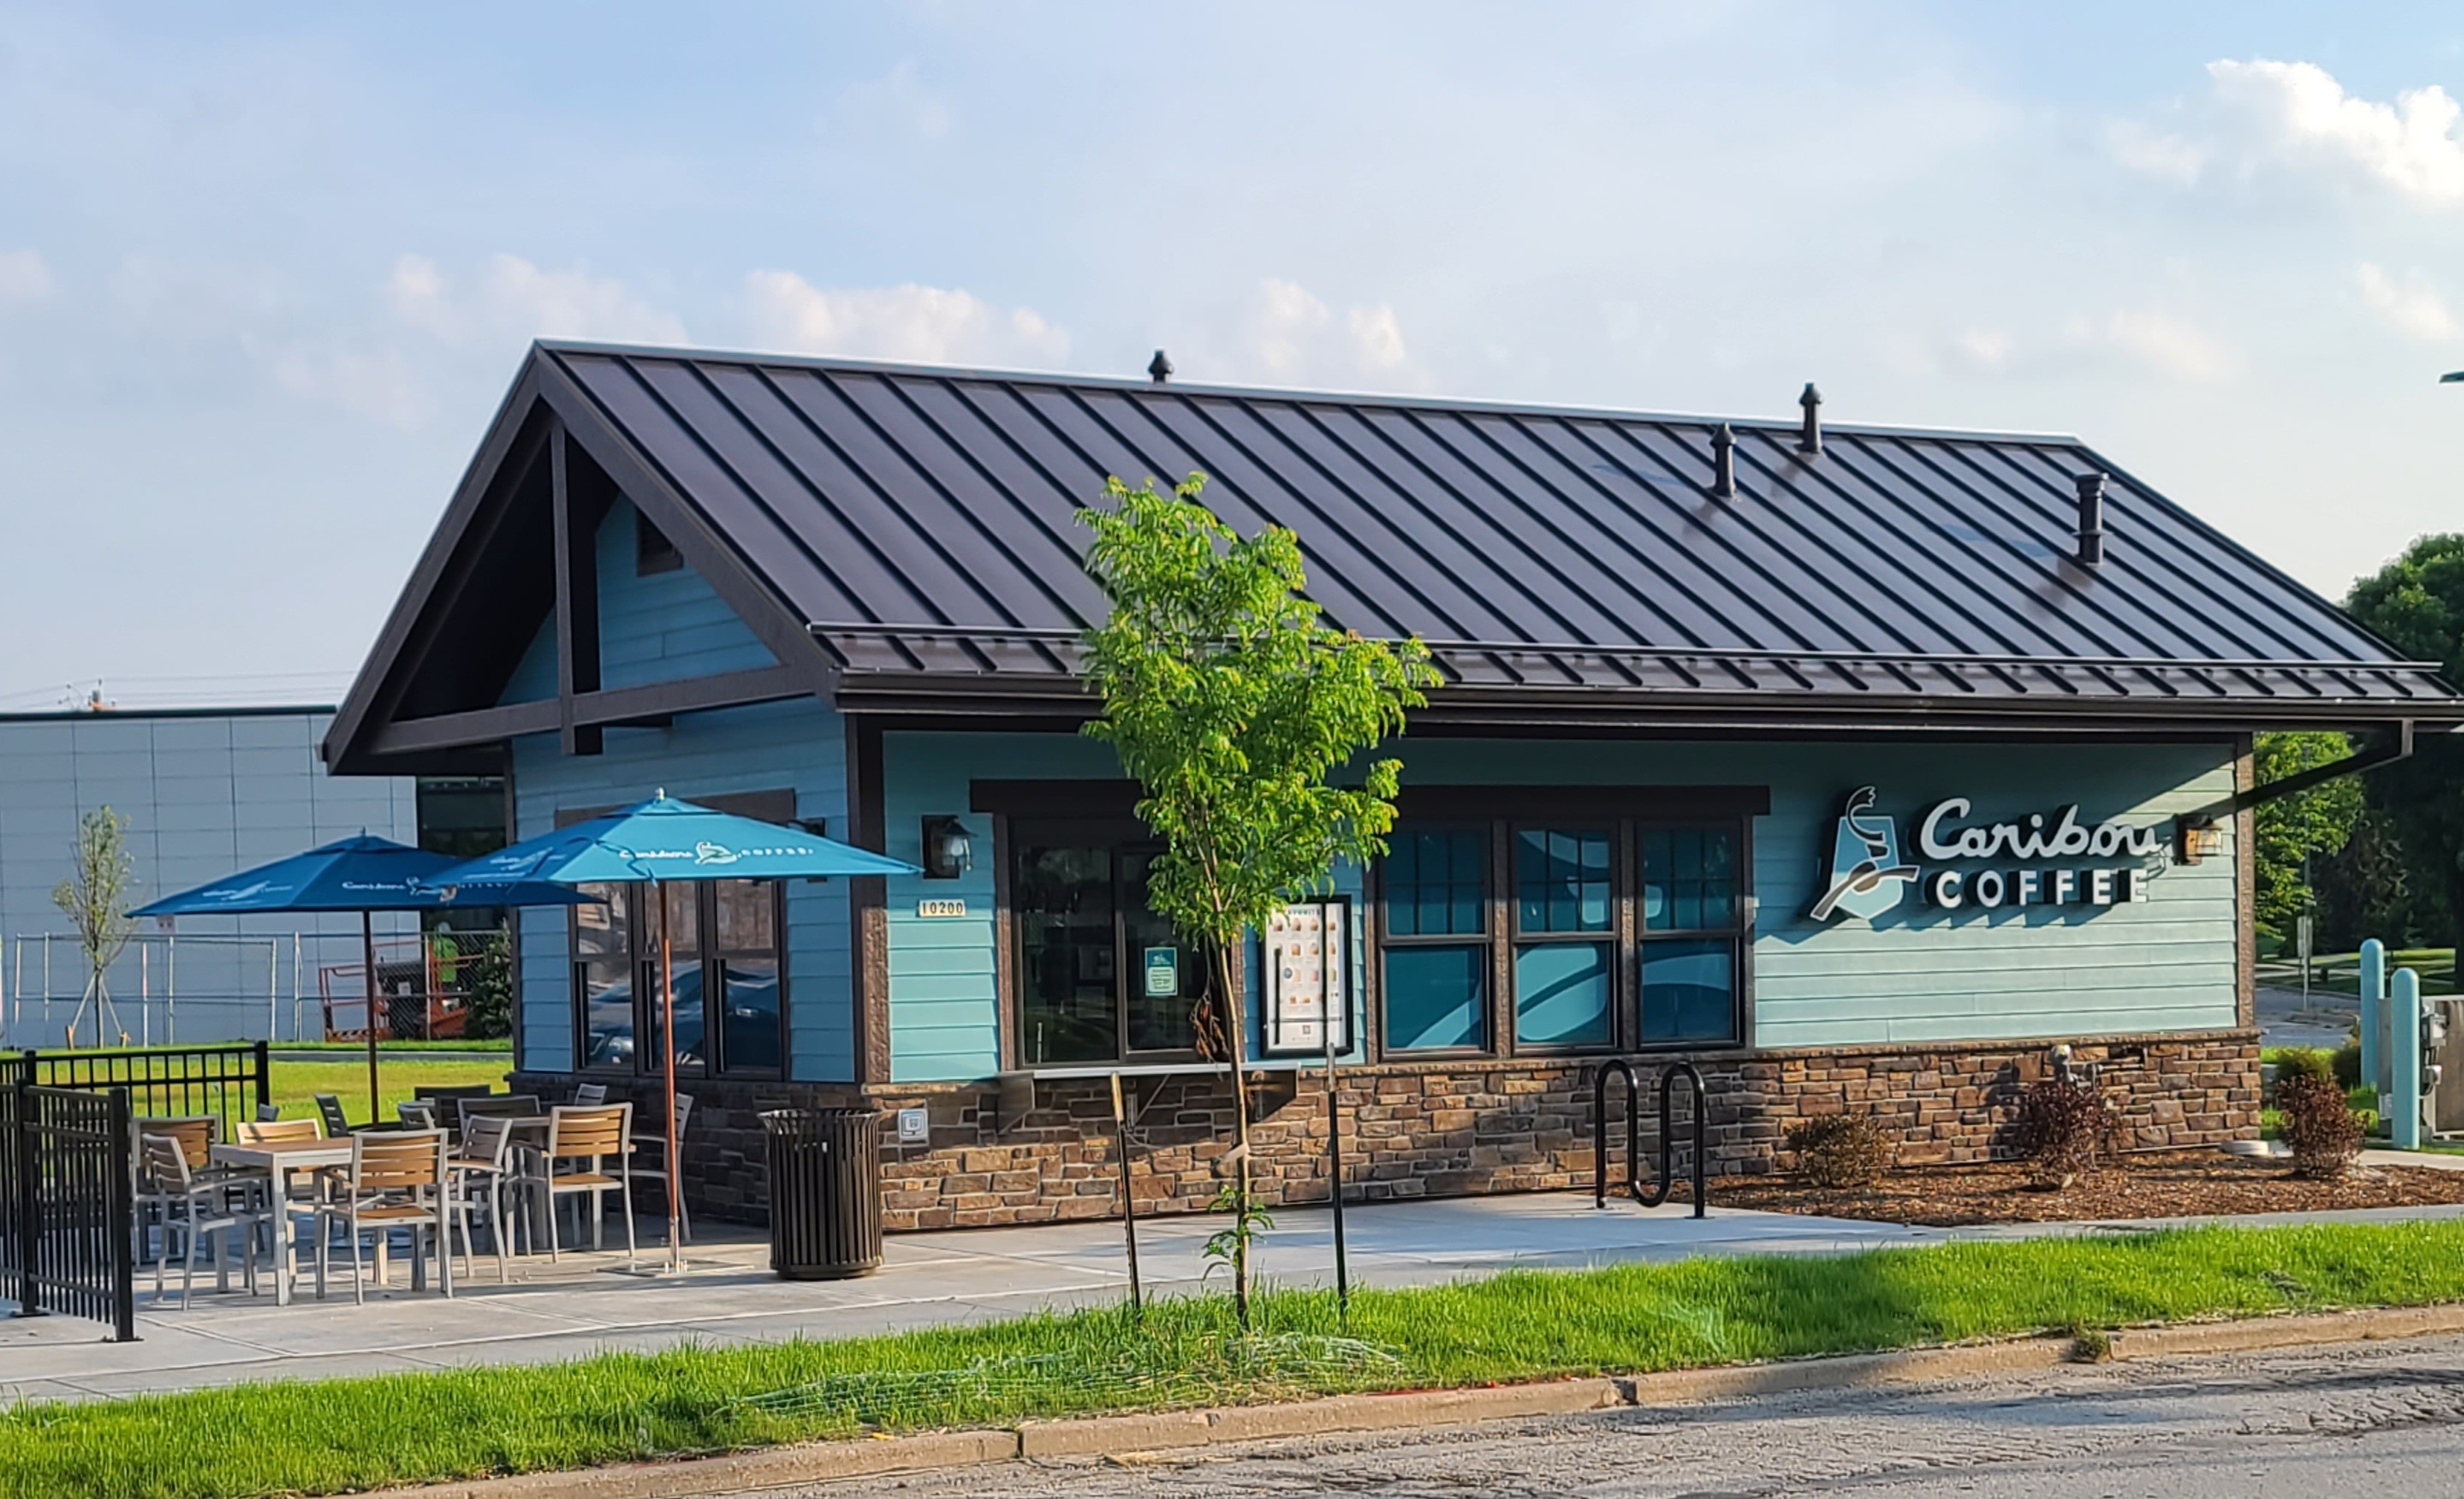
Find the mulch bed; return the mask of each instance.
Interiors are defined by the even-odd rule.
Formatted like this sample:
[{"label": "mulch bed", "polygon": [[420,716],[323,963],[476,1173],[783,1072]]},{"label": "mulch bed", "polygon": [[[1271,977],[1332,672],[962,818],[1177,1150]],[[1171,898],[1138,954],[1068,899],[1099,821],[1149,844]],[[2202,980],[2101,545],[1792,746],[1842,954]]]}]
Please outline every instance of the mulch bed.
[{"label": "mulch bed", "polygon": [[2060,1192],[2031,1189],[2025,1166],[2010,1162],[1909,1168],[1892,1172],[1872,1188],[1827,1191],[1792,1175],[1723,1179],[1713,1186],[1713,1205],[1933,1226],[1959,1226],[2000,1223],[2183,1217],[2464,1203],[2464,1173],[2419,1167],[2356,1168],[2343,1180],[2317,1181],[2294,1178],[2285,1162],[2202,1153],[2135,1155],[2080,1179]]}]

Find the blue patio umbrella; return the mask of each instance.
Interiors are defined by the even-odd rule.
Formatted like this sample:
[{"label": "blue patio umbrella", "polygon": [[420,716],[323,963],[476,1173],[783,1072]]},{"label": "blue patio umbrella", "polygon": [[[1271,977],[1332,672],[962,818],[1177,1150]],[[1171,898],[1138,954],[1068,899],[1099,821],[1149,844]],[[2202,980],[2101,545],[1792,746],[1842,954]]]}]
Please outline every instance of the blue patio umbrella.
[{"label": "blue patio umbrella", "polygon": [[499,891],[547,882],[561,886],[647,881],[661,915],[660,1032],[663,1038],[669,1243],[671,1265],[680,1268],[681,1171],[675,1121],[675,1052],[672,960],[663,889],[666,884],[728,879],[787,879],[918,873],[915,866],[795,828],[740,817],[668,797],[663,790],[650,800],[541,835],[423,878],[466,904],[503,904]]},{"label": "blue patio umbrella", "polygon": [[[439,911],[448,905],[447,895],[423,880],[456,866],[459,860],[362,833],[136,908],[131,916],[223,915],[354,912],[361,913],[368,988],[367,1043],[371,1120],[378,1110],[377,1013],[378,992],[372,924],[374,911]],[[569,905],[597,901],[565,885],[543,881],[511,881],[491,888],[488,906]]]}]

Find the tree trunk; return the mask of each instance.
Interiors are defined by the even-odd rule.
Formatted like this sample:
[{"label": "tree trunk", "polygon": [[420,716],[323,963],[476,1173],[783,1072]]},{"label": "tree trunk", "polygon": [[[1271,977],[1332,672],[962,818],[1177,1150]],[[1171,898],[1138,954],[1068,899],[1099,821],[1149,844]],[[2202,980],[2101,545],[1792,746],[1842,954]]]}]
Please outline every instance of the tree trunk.
[{"label": "tree trunk", "polygon": [[1244,1334],[1250,1327],[1250,1286],[1247,1223],[1252,1202],[1252,1166],[1249,1151],[1249,1118],[1245,1075],[1245,1017],[1243,998],[1237,984],[1230,944],[1218,942],[1215,955],[1216,978],[1223,1000],[1236,1116],[1236,1230],[1233,1266],[1236,1315]]}]

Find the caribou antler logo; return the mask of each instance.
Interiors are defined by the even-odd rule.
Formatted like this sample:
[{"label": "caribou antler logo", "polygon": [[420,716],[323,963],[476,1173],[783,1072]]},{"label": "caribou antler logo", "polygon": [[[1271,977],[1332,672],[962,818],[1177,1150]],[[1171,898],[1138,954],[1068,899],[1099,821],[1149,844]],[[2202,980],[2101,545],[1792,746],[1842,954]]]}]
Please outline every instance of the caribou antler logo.
[{"label": "caribou antler logo", "polygon": [[1848,796],[1839,819],[1829,873],[1829,887],[1810,911],[1811,918],[1820,922],[1841,913],[1868,921],[1897,906],[1908,888],[1919,879],[1919,868],[1902,862],[1895,821],[1889,816],[1869,813],[1876,799],[1876,788],[1867,785]]}]

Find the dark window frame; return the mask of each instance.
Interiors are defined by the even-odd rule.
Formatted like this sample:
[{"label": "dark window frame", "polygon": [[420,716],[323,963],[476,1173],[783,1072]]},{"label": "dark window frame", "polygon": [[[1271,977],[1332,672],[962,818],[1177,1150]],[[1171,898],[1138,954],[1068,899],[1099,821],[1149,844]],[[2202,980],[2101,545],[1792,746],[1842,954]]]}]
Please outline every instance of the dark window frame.
[{"label": "dark window frame", "polygon": [[[1475,933],[1395,933],[1391,918],[1384,859],[1377,861],[1370,883],[1373,962],[1369,964],[1376,1001],[1370,1007],[1376,1052],[1415,1061],[1487,1057],[1507,1047],[1511,1017],[1502,1017],[1501,994],[1509,993],[1498,966],[1498,936],[1510,915],[1502,907],[1511,900],[1502,893],[1500,843],[1496,820],[1456,817],[1414,818],[1410,829],[1417,832],[1478,832],[1484,836],[1485,851],[1481,930]],[[1390,946],[1448,949],[1469,947],[1486,950],[1486,976],[1480,1027],[1483,1040],[1470,1046],[1399,1047],[1387,1046],[1385,996],[1386,954]]]},{"label": "dark window frame", "polygon": [[[1628,875],[1632,848],[1639,843],[1632,820],[1614,817],[1584,819],[1559,816],[1500,819],[1508,884],[1507,929],[1504,935],[1507,985],[1501,1010],[1508,1010],[1514,1055],[1584,1055],[1616,1051],[1623,1038],[1626,1014],[1633,1006],[1639,976],[1632,974],[1630,946],[1624,928],[1629,893],[1637,887]],[[1513,961],[1522,947],[1551,945],[1607,946],[1609,981],[1607,1036],[1596,1042],[1549,1043],[1526,1042],[1521,1035],[1521,996],[1514,984]],[[1516,863],[1520,850],[1520,835],[1528,831],[1585,833],[1606,832],[1609,846],[1607,926],[1596,930],[1531,930],[1523,925],[1522,884]]]},{"label": "dark window frame", "polygon": [[[1129,943],[1130,912],[1123,896],[1125,860],[1130,854],[1160,852],[1165,842],[1136,819],[1057,807],[1052,815],[1001,813],[995,816],[997,987],[1001,1011],[1001,1045],[1004,1069],[1033,1072],[1084,1067],[1160,1065],[1203,1060],[1198,1047],[1141,1048],[1131,1046],[1131,987],[1142,971]],[[1026,927],[1018,909],[1016,859],[1030,843],[1038,846],[1101,848],[1108,851],[1112,889],[1110,924],[1114,957],[1113,1056],[1083,1062],[1029,1060],[1023,1033]],[[1244,966],[1235,961],[1235,982],[1244,981]]]},{"label": "dark window frame", "polygon": [[[1379,1060],[1428,1061],[1733,1050],[1753,1046],[1753,940],[1757,915],[1753,872],[1753,819],[1769,810],[1768,790],[1760,787],[1448,787],[1404,797],[1397,830],[1485,829],[1489,842],[1487,924],[1480,937],[1397,935],[1388,920],[1388,885],[1383,858],[1369,871],[1370,1027]],[[1490,954],[1485,1045],[1439,1048],[1387,1047],[1385,952],[1390,945],[1463,945],[1468,940],[1486,944]],[[1517,1003],[1512,959],[1519,944],[1556,941],[1605,942],[1612,947],[1611,1021],[1607,1042],[1565,1045],[1524,1043],[1515,1032]],[[1536,829],[1611,831],[1611,921],[1604,932],[1568,933],[1525,932],[1513,862],[1517,833]],[[1729,926],[1647,931],[1642,909],[1645,837],[1650,831],[1689,827],[1725,829],[1732,834],[1735,881]],[[1668,939],[1729,943],[1731,1012],[1727,1034],[1721,1038],[1648,1040],[1643,1037],[1645,947]]]},{"label": "dark window frame", "polygon": [[[729,959],[759,955],[755,948],[726,949],[719,935],[717,881],[676,882],[669,889],[689,888],[694,895],[695,961],[702,963],[702,1031],[715,1060],[678,1067],[678,1077],[785,1081],[793,1070],[787,880],[750,881],[766,888],[770,905],[771,960],[776,966],[779,1002],[777,1066],[741,1065],[730,1062],[722,1009]],[[622,910],[626,932],[624,961],[631,988],[633,1055],[628,1066],[589,1063],[584,1056],[589,1038],[588,963],[620,961],[608,954],[585,958],[581,949],[582,925],[578,917],[566,920],[568,998],[573,1028],[571,1063],[573,1072],[607,1076],[657,1077],[664,1069],[662,1047],[641,1044],[656,1035],[653,999],[660,982],[659,923],[642,919],[651,906],[647,882],[626,882],[612,886]],[[685,798],[715,809],[782,825],[792,820],[796,798],[792,789],[689,796]],[[560,810],[554,822],[560,827],[601,815],[614,807],[586,807]]]}]

